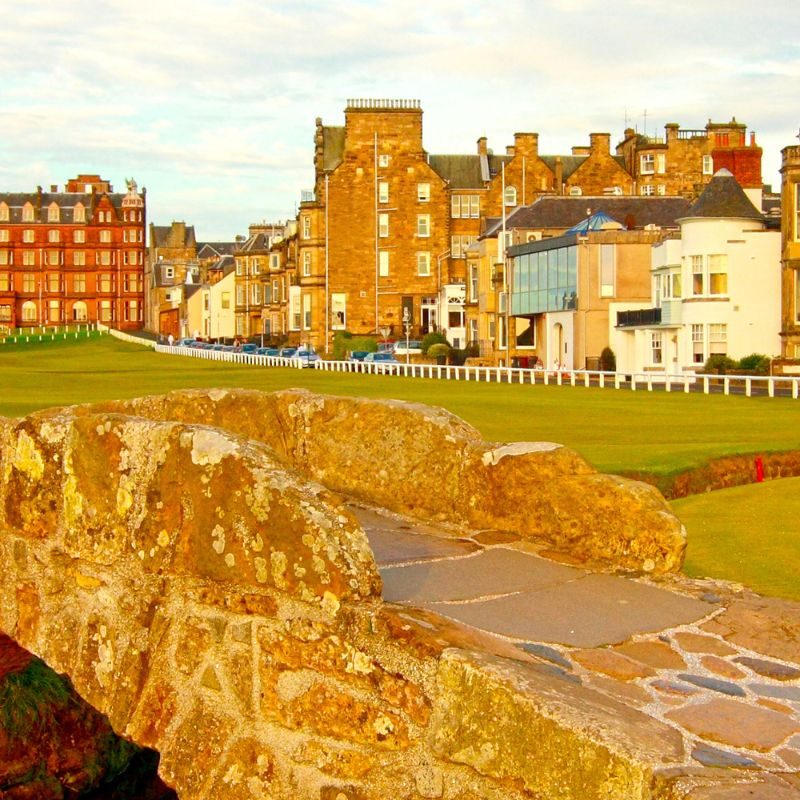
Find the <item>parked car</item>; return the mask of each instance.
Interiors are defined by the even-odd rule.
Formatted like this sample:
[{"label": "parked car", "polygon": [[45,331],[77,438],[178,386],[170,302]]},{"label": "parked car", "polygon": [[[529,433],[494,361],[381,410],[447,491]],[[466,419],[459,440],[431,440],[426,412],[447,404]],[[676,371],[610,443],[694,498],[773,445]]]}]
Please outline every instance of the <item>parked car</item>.
[{"label": "parked car", "polygon": [[213,345],[211,349],[215,351],[222,351],[225,347],[226,346],[221,343],[217,343]]},{"label": "parked car", "polygon": [[395,343],[393,350],[394,355],[397,356],[409,354],[410,355],[420,355],[422,352],[421,345],[421,341],[417,340],[410,340],[407,342],[404,340],[400,340]]},{"label": "parked car", "polygon": [[369,354],[369,351],[351,351],[346,359],[349,361],[364,361],[365,357]]},{"label": "parked car", "polygon": [[183,338],[174,343],[176,346],[180,346],[191,347],[195,344],[195,340],[191,338]]},{"label": "parked car", "polygon": [[390,341],[379,342],[377,346],[379,352],[391,352],[393,349],[396,343],[394,340]]},{"label": "parked car", "polygon": [[319,358],[318,354],[313,350],[309,348],[300,348],[295,352],[294,358],[300,358],[303,362],[303,366],[310,368],[314,367]]},{"label": "parked car", "polygon": [[383,374],[392,374],[399,373],[401,362],[396,359],[392,353],[384,352],[367,353],[364,359],[364,364],[375,364],[374,371]]},{"label": "parked car", "polygon": [[283,358],[290,358],[294,357],[295,353],[296,353],[297,349],[296,347],[284,347],[279,350],[278,355]]},{"label": "parked car", "polygon": [[248,353],[252,354],[257,352],[258,346],[254,343],[246,343],[241,346],[241,352]]}]

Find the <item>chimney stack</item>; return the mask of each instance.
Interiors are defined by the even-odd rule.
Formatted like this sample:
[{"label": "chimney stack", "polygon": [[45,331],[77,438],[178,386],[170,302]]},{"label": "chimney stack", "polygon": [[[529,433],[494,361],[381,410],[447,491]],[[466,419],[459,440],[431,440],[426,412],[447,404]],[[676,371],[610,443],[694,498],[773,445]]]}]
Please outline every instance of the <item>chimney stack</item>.
[{"label": "chimney stack", "polygon": [[483,156],[487,156],[487,137],[483,136],[477,140],[478,155]]},{"label": "chimney stack", "polygon": [[590,153],[607,155],[610,154],[610,133],[590,133]]}]

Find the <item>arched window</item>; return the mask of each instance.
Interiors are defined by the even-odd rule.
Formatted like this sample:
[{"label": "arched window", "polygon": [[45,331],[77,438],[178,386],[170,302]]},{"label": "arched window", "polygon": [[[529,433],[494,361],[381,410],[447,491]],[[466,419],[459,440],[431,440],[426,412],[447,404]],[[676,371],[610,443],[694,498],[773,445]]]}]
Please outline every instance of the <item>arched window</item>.
[{"label": "arched window", "polygon": [[22,310],[22,320],[25,322],[37,322],[37,309],[36,304],[32,301],[27,301],[23,303]]},{"label": "arched window", "polygon": [[88,311],[87,304],[83,301],[76,301],[72,307],[72,320],[76,322],[86,322],[88,319]]},{"label": "arched window", "polygon": [[48,208],[48,222],[60,222],[60,209],[58,205],[53,201]]},{"label": "arched window", "polygon": [[517,205],[517,192],[516,187],[512,186],[506,186],[504,196],[504,205],[508,207],[512,207]]}]

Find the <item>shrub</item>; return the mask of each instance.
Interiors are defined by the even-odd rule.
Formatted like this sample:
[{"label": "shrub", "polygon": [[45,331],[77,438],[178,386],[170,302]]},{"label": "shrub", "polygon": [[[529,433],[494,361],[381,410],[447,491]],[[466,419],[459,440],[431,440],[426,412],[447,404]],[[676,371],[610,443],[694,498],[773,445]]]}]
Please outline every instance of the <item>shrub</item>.
[{"label": "shrub", "polygon": [[428,357],[437,359],[447,357],[451,349],[448,344],[439,342],[440,343],[435,343],[429,346],[426,353]]},{"label": "shrub", "polygon": [[704,366],[704,372],[711,373],[725,374],[727,372],[731,371],[735,372],[738,365],[736,361],[725,355],[714,355],[709,357]]},{"label": "shrub", "polygon": [[429,355],[428,350],[431,346],[438,344],[444,344],[449,346],[445,335],[438,331],[436,331],[426,334],[421,343],[421,350],[423,355]]},{"label": "shrub", "polygon": [[769,374],[771,360],[768,356],[761,354],[754,353],[740,359],[738,363],[738,369],[746,371],[751,371],[760,374]]},{"label": "shrub", "polygon": [[608,372],[616,372],[616,358],[613,350],[609,347],[605,347],[602,351],[600,357],[600,370]]},{"label": "shrub", "polygon": [[355,336],[347,331],[335,333],[333,341],[333,358],[336,360],[343,360],[349,351],[361,351],[374,352],[379,348],[375,337],[365,336]]}]

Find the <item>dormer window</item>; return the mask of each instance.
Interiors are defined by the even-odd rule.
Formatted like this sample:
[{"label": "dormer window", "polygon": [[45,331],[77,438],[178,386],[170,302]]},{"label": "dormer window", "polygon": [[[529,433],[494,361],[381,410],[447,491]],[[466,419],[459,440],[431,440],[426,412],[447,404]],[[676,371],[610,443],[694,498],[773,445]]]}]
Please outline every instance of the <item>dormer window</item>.
[{"label": "dormer window", "polygon": [[517,192],[516,187],[512,186],[506,186],[504,193],[504,205],[507,207],[513,207],[517,205]]},{"label": "dormer window", "polygon": [[80,202],[74,208],[73,217],[73,221],[77,223],[78,222],[84,223],[86,221],[85,208]]},{"label": "dormer window", "polygon": [[5,221],[5,222],[9,221],[9,209],[8,205],[3,201],[0,205],[0,221]]},{"label": "dormer window", "polygon": [[49,205],[48,210],[48,222],[60,222],[60,209],[58,205],[54,202]]},{"label": "dormer window", "polygon": [[30,203],[26,203],[23,208],[22,215],[22,220],[25,222],[30,222],[34,221],[34,208]]}]

